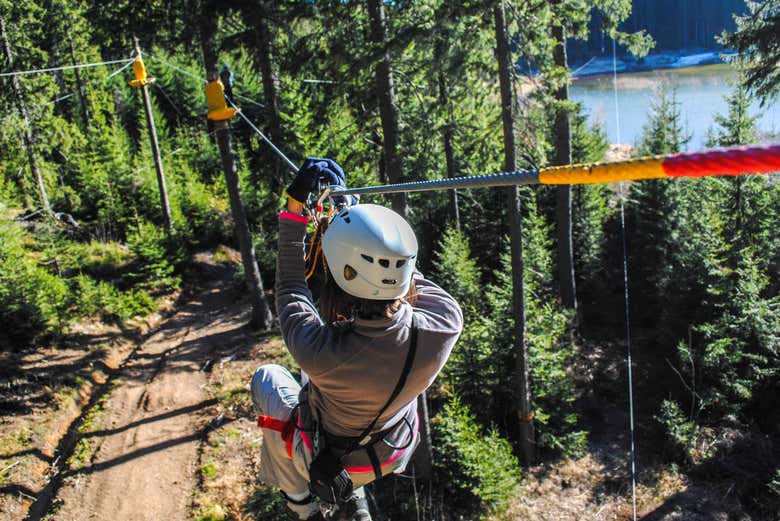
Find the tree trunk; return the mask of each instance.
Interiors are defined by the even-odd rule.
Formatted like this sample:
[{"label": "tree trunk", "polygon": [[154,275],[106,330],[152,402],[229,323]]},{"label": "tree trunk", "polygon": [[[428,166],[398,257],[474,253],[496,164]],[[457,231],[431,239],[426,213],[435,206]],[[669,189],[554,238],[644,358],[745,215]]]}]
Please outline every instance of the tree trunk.
[{"label": "tree trunk", "polygon": [[[90,128],[91,120],[85,91],[79,70],[78,68],[74,68],[74,71],[82,113],[82,117],[84,121],[85,128]],[[68,38],[70,55],[73,66],[77,64],[72,36],[70,34]],[[68,24],[69,30],[70,28],[70,24]]]},{"label": "tree trunk", "polygon": [[[456,172],[453,141],[454,133],[454,123],[452,120],[452,113],[448,97],[448,93],[444,74],[440,69],[438,76],[439,101],[441,106],[447,111],[447,121],[442,131],[442,137],[444,146],[446,165],[447,177],[450,178],[456,177]],[[458,194],[456,189],[451,189],[449,193],[450,212],[451,218],[456,228],[460,229],[460,221],[458,199]]]},{"label": "tree trunk", "polygon": [[[376,95],[379,102],[380,113],[383,131],[383,146],[385,169],[390,183],[397,183],[401,182],[403,175],[401,159],[399,153],[399,142],[398,111],[396,106],[389,49],[385,50],[383,58],[378,61],[375,66]],[[370,40],[377,46],[385,46],[385,20],[383,0],[367,0],[367,4],[370,21]],[[405,217],[409,213],[406,193],[392,195],[392,206],[395,211]]]},{"label": "tree trunk", "polygon": [[226,121],[218,121],[214,124],[216,138],[219,148],[228,192],[235,231],[238,237],[247,286],[251,297],[253,311],[251,320],[253,327],[264,330],[270,329],[273,319],[267,297],[264,292],[262,280],[257,264],[251,235],[241,194],[240,185],[232,148],[230,131]]},{"label": "tree trunk", "polygon": [[214,40],[214,35],[217,29],[214,21],[210,17],[214,16],[214,6],[207,2],[203,7],[203,19],[201,25],[201,46],[204,62],[206,77],[207,81],[211,81],[218,78],[218,68],[217,70],[218,57]]},{"label": "tree trunk", "polygon": [[[153,113],[147,85],[143,85],[141,89],[150,138],[152,152],[156,171],[161,204],[161,209],[166,232],[169,236],[173,232],[171,213],[165,176],[156,131]],[[137,38],[134,35],[135,48],[137,56],[141,56],[140,50]]]},{"label": "tree trunk", "polygon": [[[557,189],[557,216],[559,287],[562,302],[564,307],[577,311],[573,256],[572,222],[571,185],[559,185]],[[571,131],[568,110],[564,105],[568,100],[568,80],[555,91],[556,111],[553,131],[555,148],[554,165],[570,165],[572,160],[571,147]],[[553,52],[554,64],[560,68],[567,69],[566,45],[563,26],[557,25],[552,27],[552,36],[557,43]]]},{"label": "tree trunk", "polygon": [[[252,326],[258,329],[266,330],[271,327],[273,319],[269,304],[264,291],[262,280],[257,264],[250,230],[242,198],[239,179],[232,147],[231,136],[227,121],[214,121],[215,136],[220,152],[225,179],[229,197],[235,232],[238,238],[247,287],[251,298],[252,306]],[[213,16],[213,11],[206,11],[202,19],[204,21],[201,27],[201,41],[207,77],[211,80],[217,77],[217,55],[213,39],[216,31],[216,26]]]},{"label": "tree trunk", "polygon": [[417,399],[418,405],[418,412],[420,423],[420,435],[421,441],[420,446],[415,455],[415,477],[425,480],[430,480],[432,476],[433,462],[433,457],[431,433],[430,420],[427,403],[427,393],[423,392]]},{"label": "tree trunk", "polygon": [[[509,211],[511,246],[512,283],[513,289],[514,338],[516,391],[519,401],[518,407],[519,443],[524,464],[529,465],[534,461],[535,446],[533,416],[531,408],[531,393],[528,366],[528,349],[526,335],[523,267],[522,227],[519,191],[517,186],[507,189]],[[514,128],[514,97],[512,85],[513,65],[507,32],[503,0],[500,0],[494,8],[495,33],[501,95],[505,164],[505,171],[517,170]]]},{"label": "tree trunk", "polygon": [[[36,150],[36,142],[34,138],[20,86],[18,77],[15,75],[11,77],[11,84],[17,107],[22,117],[23,123],[23,139],[28,157],[30,168],[38,188],[42,206],[46,213],[51,213],[50,205],[45,185],[38,161]],[[4,53],[8,69],[11,70],[14,68],[13,56],[11,51],[6,30],[4,17],[0,15],[0,37],[2,40]]]},{"label": "tree trunk", "polygon": [[[281,117],[279,110],[278,92],[279,80],[273,66],[273,39],[262,9],[256,9],[256,17],[258,60],[263,82],[265,108],[268,118],[268,131],[273,142],[278,145],[283,141]],[[274,156],[272,161],[273,167],[273,175],[272,192],[280,193],[287,178],[287,165],[278,157]]]}]

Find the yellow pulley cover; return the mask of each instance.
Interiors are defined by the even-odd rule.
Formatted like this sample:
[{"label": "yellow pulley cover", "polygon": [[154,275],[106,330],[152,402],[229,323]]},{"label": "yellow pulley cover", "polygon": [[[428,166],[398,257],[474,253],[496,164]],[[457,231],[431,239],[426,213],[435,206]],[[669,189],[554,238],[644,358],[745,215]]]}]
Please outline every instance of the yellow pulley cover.
[{"label": "yellow pulley cover", "polygon": [[138,88],[152,83],[155,81],[155,78],[148,78],[146,68],[140,55],[134,61],[132,66],[135,78],[128,82],[130,86],[134,88]]},{"label": "yellow pulley cover", "polygon": [[207,84],[204,90],[208,109],[207,119],[216,121],[228,120],[235,116],[238,110],[232,107],[228,107],[224,94],[224,86],[220,80],[217,79]]}]

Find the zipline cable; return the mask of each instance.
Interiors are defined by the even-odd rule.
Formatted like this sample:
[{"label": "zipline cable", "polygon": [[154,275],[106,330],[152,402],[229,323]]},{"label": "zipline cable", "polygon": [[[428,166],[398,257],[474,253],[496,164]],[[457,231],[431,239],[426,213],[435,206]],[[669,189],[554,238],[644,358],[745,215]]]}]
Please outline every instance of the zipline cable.
[{"label": "zipline cable", "polygon": [[[28,109],[31,115],[38,109],[63,101],[72,97],[78,93],[78,89],[76,89],[67,94],[46,102],[35,105],[29,106]],[[132,65],[133,61],[132,59],[124,65],[113,72],[103,79],[96,79],[85,83],[89,84],[96,83],[100,81],[104,83],[116,76]],[[8,120],[19,116],[12,115],[8,115],[0,118],[0,122]]]},{"label": "zipline cable", "polygon": [[[479,175],[355,188],[340,189],[340,195],[376,194],[469,188],[545,184],[549,185],[609,183],[631,180],[758,174],[780,172],[780,144],[766,146],[740,147],[650,157],[605,163],[580,164]],[[340,188],[328,187],[335,190]]]},{"label": "zipline cable", "polygon": [[[630,317],[629,289],[628,284],[627,237],[625,219],[625,198],[624,183],[620,182],[620,224],[622,244],[624,291],[625,320],[626,332],[626,357],[629,403],[630,460],[632,491],[632,520],[637,521],[636,476],[635,424],[634,418],[633,381]],[[613,56],[613,88],[615,108],[616,130],[617,144],[621,143],[618,96],[617,75],[616,40],[613,36],[612,40]]]},{"label": "zipline cable", "polygon": [[[284,160],[294,174],[298,173],[298,167],[248,118],[233,102],[226,94],[225,99],[232,108],[236,109],[237,113],[271,148],[280,158]],[[204,83],[209,83],[204,79],[196,75],[161,58],[151,55],[147,53],[147,57],[157,61],[185,75]],[[265,106],[247,97],[236,94],[235,97],[265,109]]]},{"label": "zipline cable", "polygon": [[[146,56],[151,59],[159,62],[191,78],[199,81],[205,84],[209,82],[202,77],[188,71],[170,62],[156,56],[146,53]],[[265,109],[265,105],[245,96],[238,94],[234,94],[234,97],[245,102],[250,103],[259,107]]]},{"label": "zipline cable", "polygon": [[242,112],[238,108],[226,94],[225,98],[228,104],[232,107],[237,110],[237,114],[273,149],[273,151],[283,159],[291,169],[294,175],[298,172],[298,168],[272,141]]},{"label": "zipline cable", "polygon": [[0,77],[4,77],[25,75],[42,73],[53,72],[63,70],[67,70],[84,68],[121,63],[132,63],[133,59],[123,59],[119,60],[109,60],[109,61],[80,64],[38,69],[21,71],[15,71],[4,73],[0,73]]},{"label": "zipline cable", "polygon": [[103,80],[105,82],[124,71],[126,69],[133,65],[134,59],[131,59],[124,65],[123,66],[112,73]]},{"label": "zipline cable", "polygon": [[616,132],[616,140],[617,144],[621,144],[621,133],[618,98],[617,77],[616,48],[616,41],[614,37],[612,38],[613,56],[613,89],[615,110]]}]

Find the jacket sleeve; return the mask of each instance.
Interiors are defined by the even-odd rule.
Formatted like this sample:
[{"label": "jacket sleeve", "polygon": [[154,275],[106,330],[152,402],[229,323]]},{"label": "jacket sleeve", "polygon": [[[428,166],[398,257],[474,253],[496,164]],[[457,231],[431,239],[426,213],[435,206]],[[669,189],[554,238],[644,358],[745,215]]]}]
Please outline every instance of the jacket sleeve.
[{"label": "jacket sleeve", "polygon": [[297,219],[293,214],[281,213],[279,219],[279,232],[276,277],[276,306],[283,338],[290,353],[303,370],[310,374],[316,374],[328,368],[317,367],[318,355],[332,343],[332,331],[323,322],[317,310],[305,278],[304,240],[306,232],[306,218]]},{"label": "jacket sleeve", "polygon": [[462,332],[464,319],[460,306],[454,298],[433,282],[424,278],[421,273],[415,272],[414,279],[417,290],[417,300],[414,306],[415,313],[422,314],[426,319],[426,328],[433,332],[456,335],[456,337]]}]

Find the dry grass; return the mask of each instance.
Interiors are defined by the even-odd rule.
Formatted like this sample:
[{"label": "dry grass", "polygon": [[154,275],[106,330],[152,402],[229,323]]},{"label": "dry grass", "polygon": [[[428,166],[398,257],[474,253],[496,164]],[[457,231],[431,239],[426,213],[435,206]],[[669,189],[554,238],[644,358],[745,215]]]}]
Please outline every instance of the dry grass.
[{"label": "dry grass", "polygon": [[[624,521],[632,519],[632,507],[630,481],[624,475],[622,484],[618,479],[624,473],[613,465],[619,462],[605,463],[590,454],[578,460],[567,460],[533,468],[527,476],[521,493],[511,504],[507,512],[491,521],[527,520],[552,521],[582,520],[603,521]],[[650,511],[667,497],[683,490],[685,485],[678,477],[667,472],[656,476],[648,476],[647,482],[655,482],[656,486],[639,485],[637,489],[637,503],[639,513]]]},{"label": "dry grass", "polygon": [[276,336],[270,336],[249,345],[238,346],[215,362],[209,379],[209,390],[220,402],[207,414],[212,418],[220,418],[221,425],[209,431],[200,457],[201,484],[194,503],[194,518],[200,521],[224,520],[247,521],[262,518],[264,510],[275,501],[276,494],[257,482],[256,477],[260,462],[260,449],[262,442],[262,431],[255,425],[255,415],[249,393],[249,383],[252,375],[260,364],[274,362],[292,368],[291,359],[281,339]]}]

